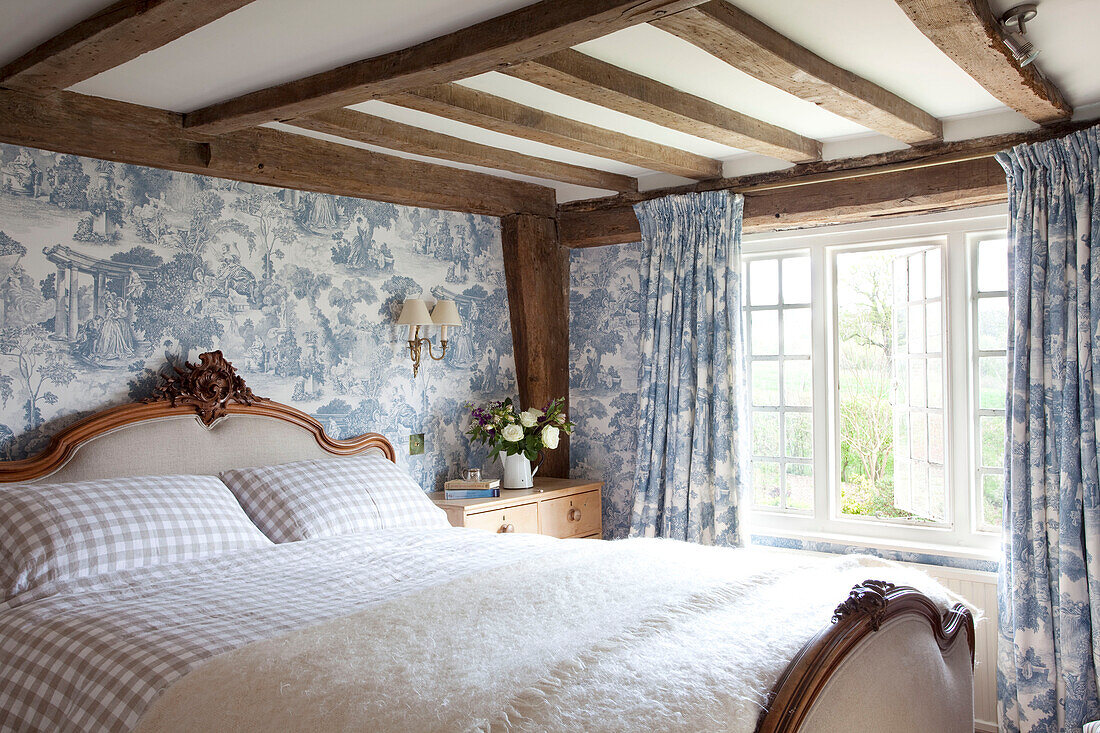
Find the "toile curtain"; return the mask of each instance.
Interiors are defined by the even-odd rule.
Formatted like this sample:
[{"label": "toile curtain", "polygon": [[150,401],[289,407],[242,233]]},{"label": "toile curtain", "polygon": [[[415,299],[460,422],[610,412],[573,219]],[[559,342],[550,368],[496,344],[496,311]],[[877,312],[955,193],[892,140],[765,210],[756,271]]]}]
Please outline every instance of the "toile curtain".
[{"label": "toile curtain", "polygon": [[997,156],[1008,173],[1012,251],[1010,263],[1009,383],[1007,401],[1007,448],[1000,601],[998,671],[1001,729],[1007,733],[1078,732],[1084,722],[1100,717],[1097,676],[1100,624],[1100,483],[1097,472],[1097,436],[1100,424],[1100,320],[1100,151],[1100,128],[1091,128],[1058,140],[1014,148]]},{"label": "toile curtain", "polygon": [[660,198],[635,205],[642,241],[641,285],[643,308],[640,350],[639,413],[631,536],[667,537],[707,544],[738,546],[743,542],[739,506],[744,466],[742,406],[746,394],[741,309],[740,247],[743,197],[723,191]]}]

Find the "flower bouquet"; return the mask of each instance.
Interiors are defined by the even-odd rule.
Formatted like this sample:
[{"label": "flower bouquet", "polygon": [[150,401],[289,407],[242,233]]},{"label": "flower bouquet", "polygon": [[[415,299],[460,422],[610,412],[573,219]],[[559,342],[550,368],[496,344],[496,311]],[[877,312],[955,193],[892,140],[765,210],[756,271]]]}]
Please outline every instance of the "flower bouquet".
[{"label": "flower bouquet", "polygon": [[491,460],[499,457],[505,468],[502,488],[532,488],[532,476],[539,469],[531,470],[529,462],[537,459],[542,451],[557,449],[561,433],[572,434],[575,425],[568,420],[564,412],[565,398],[552,399],[543,410],[531,409],[520,411],[512,398],[501,401],[494,401],[483,407],[467,406],[471,411],[471,423],[466,433],[474,441],[489,446]]}]

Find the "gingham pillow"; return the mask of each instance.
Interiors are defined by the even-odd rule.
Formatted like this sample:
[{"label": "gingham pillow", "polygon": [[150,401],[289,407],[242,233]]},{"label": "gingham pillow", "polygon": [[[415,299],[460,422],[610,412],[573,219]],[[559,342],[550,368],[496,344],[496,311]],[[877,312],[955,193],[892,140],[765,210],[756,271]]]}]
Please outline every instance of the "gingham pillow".
[{"label": "gingham pillow", "polygon": [[306,461],[225,471],[220,475],[254,523],[274,542],[279,543],[322,537],[330,537],[386,528],[449,527],[445,512],[434,505],[406,471],[380,455],[361,456]]},{"label": "gingham pillow", "polygon": [[271,546],[270,541],[253,525],[221,481],[215,476],[146,476],[56,484],[16,484],[0,487],[0,592],[4,600],[48,582],[158,564],[190,560],[241,549]]}]

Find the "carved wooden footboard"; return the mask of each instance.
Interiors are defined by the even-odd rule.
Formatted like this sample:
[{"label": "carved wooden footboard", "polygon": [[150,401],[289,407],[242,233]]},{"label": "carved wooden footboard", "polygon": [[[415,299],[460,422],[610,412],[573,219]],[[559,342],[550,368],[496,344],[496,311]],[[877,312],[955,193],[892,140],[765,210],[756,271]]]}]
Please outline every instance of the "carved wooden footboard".
[{"label": "carved wooden footboard", "polygon": [[[904,617],[922,618],[940,650],[945,655],[964,639],[968,646],[971,672],[974,660],[974,619],[969,610],[959,603],[941,615],[939,607],[918,589],[877,580],[868,580],[853,588],[847,599],[837,606],[831,624],[806,644],[788,666],[770,695],[757,727],[757,733],[794,733],[800,730],[809,712],[849,654],[859,645],[880,630],[887,622]],[[873,697],[875,690],[867,690]]]}]

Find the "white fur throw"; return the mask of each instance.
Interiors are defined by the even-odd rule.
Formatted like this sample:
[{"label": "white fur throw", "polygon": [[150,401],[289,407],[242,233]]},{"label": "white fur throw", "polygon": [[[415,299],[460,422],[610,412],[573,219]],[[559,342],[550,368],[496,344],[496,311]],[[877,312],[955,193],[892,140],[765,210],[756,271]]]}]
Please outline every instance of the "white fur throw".
[{"label": "white fur throw", "polygon": [[704,730],[753,731],[769,690],[803,644],[828,623],[833,609],[855,584],[872,577],[920,587],[945,608],[956,599],[923,574],[869,558],[849,557],[821,561],[749,550],[722,550],[659,540],[631,540],[618,542],[568,541],[555,554],[467,576],[281,638],[258,642],[213,658],[174,684],[151,707],[137,728],[142,733],[203,730],[232,731],[571,731]]}]

